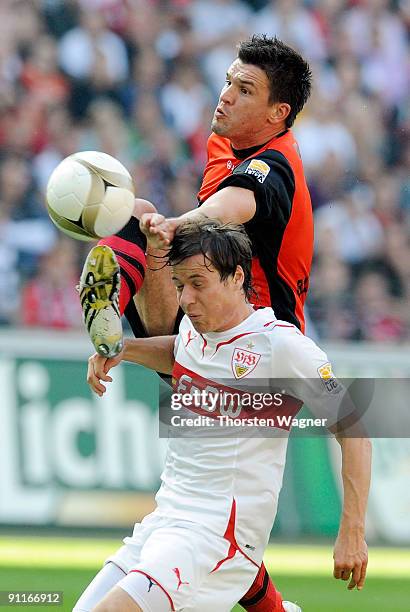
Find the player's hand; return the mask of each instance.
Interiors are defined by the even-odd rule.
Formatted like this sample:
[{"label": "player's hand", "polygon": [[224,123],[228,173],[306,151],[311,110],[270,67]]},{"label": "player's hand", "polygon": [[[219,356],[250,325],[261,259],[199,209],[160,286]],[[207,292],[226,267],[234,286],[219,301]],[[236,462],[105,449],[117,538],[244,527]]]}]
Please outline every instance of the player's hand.
[{"label": "player's hand", "polygon": [[112,378],[107,374],[113,366],[114,367],[120,363],[122,359],[123,351],[113,358],[106,358],[96,353],[91,356],[88,361],[87,382],[95,393],[101,397],[106,391],[106,386],[100,381],[108,382],[112,382]]},{"label": "player's hand", "polygon": [[360,531],[347,529],[339,533],[335,544],[333,557],[334,559],[334,578],[346,581],[350,580],[347,588],[352,591],[356,586],[359,591],[363,588],[365,580],[368,561],[368,550],[364,537]]},{"label": "player's hand", "polygon": [[140,223],[140,228],[147,238],[148,245],[153,248],[158,249],[163,249],[169,247],[173,239],[177,225],[173,219],[167,219],[162,215],[158,213],[146,213],[141,216]]}]

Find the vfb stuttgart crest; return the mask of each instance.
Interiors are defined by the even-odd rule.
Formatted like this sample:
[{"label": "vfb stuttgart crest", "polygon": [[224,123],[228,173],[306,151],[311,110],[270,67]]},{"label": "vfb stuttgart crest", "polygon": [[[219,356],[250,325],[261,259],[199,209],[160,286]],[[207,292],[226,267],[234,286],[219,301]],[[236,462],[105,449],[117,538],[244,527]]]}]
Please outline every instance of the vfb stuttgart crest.
[{"label": "vfb stuttgart crest", "polygon": [[233,373],[236,379],[242,378],[250,373],[254,370],[260,359],[262,355],[240,348],[235,348],[233,353],[231,362],[232,368]]}]

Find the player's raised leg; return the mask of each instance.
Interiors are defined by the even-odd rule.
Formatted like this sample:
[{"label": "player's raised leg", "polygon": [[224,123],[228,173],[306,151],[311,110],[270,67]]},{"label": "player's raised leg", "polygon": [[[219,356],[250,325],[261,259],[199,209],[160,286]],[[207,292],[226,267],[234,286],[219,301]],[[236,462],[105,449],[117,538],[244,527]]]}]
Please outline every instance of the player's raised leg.
[{"label": "player's raised leg", "polygon": [[139,292],[135,295],[134,300],[139,315],[144,324],[148,336],[165,335],[172,334],[174,331],[178,308],[178,304],[175,289],[171,279],[170,269],[169,266],[164,266],[163,257],[163,252],[153,249],[148,246],[146,254],[146,261],[145,280]]},{"label": "player's raised leg", "polygon": [[153,212],[156,208],[146,200],[136,199],[134,215],[123,229],[114,236],[101,239],[96,247],[91,250],[87,258],[81,275],[79,289],[85,324],[96,351],[105,356],[113,356],[121,351],[123,337],[121,317],[125,313],[136,336],[153,335],[164,335],[173,331],[176,316],[177,306],[175,290],[171,280],[169,268],[163,265],[160,251],[152,251],[146,256],[146,239],[139,227],[139,217],[145,212]]},{"label": "player's raised leg", "polygon": [[98,353],[107,357],[113,357],[121,351],[123,346],[121,317],[119,308],[120,276],[120,268],[114,252],[109,246],[97,245],[91,249],[88,255],[80,278],[79,291],[85,325],[95,348]]},{"label": "player's raised leg", "polygon": [[[134,216],[132,220],[134,239],[144,243],[146,261],[144,282],[133,293],[133,302],[129,301],[129,308],[124,313],[133,328],[134,304],[147,336],[164,335],[171,334],[174,329],[178,306],[174,284],[172,283],[170,270],[169,266],[164,265],[164,251],[152,249],[149,244],[147,245],[146,237],[142,232],[139,226],[139,220],[144,213],[156,211],[155,207],[152,203],[142,199],[135,199]],[[121,272],[123,268],[120,260]]]}]

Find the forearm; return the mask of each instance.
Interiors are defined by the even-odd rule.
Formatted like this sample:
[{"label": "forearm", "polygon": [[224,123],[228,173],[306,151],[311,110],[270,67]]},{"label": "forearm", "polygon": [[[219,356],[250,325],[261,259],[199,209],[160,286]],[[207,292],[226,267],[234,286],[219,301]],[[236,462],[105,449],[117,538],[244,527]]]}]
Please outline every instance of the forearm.
[{"label": "forearm", "polygon": [[365,524],[365,518],[370,484],[371,466],[371,457],[372,451],[370,439],[365,438],[349,438],[337,438],[341,446],[342,456],[342,473],[344,496],[342,513],[340,525],[340,531],[347,529],[355,529],[364,534]]},{"label": "forearm", "polygon": [[228,186],[209,197],[200,209],[194,209],[178,217],[166,219],[163,215],[156,213],[145,213],[141,216],[140,223],[141,231],[146,235],[148,243],[148,251],[152,257],[152,249],[167,249],[173,241],[177,228],[188,220],[194,221],[204,217],[212,219],[217,219],[223,223],[230,222],[240,224],[246,223],[254,217],[256,210],[256,203],[253,191],[243,188]]},{"label": "forearm", "polygon": [[242,224],[252,219],[256,211],[256,204],[254,192],[246,188],[233,187],[226,187],[212,195],[198,208],[189,211],[178,217],[171,220],[177,228],[183,222],[187,220],[198,220],[198,218],[207,217],[211,219],[217,219],[223,223],[231,222]]},{"label": "forearm", "polygon": [[171,374],[174,363],[174,348],[175,336],[160,336],[156,337],[131,339],[126,339],[124,343],[124,348],[122,356],[122,360],[140,364],[150,369],[166,374]]}]

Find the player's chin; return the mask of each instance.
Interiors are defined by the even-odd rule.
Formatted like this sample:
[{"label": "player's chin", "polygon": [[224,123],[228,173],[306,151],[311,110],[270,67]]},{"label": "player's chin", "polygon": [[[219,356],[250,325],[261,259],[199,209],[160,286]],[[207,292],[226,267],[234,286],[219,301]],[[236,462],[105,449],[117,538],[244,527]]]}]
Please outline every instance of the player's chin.
[{"label": "player's chin", "polygon": [[212,132],[218,135],[222,136],[226,135],[226,134],[228,130],[228,126],[222,122],[223,117],[215,117],[215,115],[211,123],[211,128]]},{"label": "player's chin", "polygon": [[197,317],[189,317],[192,324],[195,329],[198,333],[203,333],[207,331],[207,327],[206,322],[205,322]]}]

